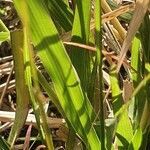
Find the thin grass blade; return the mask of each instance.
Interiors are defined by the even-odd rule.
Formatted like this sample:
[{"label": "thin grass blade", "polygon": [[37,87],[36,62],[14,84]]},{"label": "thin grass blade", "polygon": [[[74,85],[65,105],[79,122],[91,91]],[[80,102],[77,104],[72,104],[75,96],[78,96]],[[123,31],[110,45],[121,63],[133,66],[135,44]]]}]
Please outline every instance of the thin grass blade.
[{"label": "thin grass blade", "polygon": [[15,68],[15,77],[16,83],[17,101],[16,99],[17,106],[16,111],[14,124],[12,128],[11,129],[10,136],[9,134],[8,142],[11,146],[11,147],[13,146],[16,139],[26,120],[28,114],[29,104],[29,95],[27,87],[25,83],[25,77],[24,72],[25,66],[24,68],[23,54],[22,49],[23,51],[23,33],[20,29],[20,31],[15,31],[11,33],[11,43],[13,51],[14,62]]},{"label": "thin grass blade", "polygon": [[98,83],[97,83],[99,90],[97,101],[98,99],[99,103],[98,101],[99,104],[99,108],[100,114],[99,113],[100,125],[100,133],[99,133],[101,144],[101,148],[102,150],[105,149],[105,127],[104,110],[103,93],[103,81],[102,64],[102,45],[101,41],[102,39],[101,35],[102,37],[101,24],[102,23],[101,16],[101,2],[100,0],[96,0],[95,3],[95,38],[96,54],[96,64],[98,72]]},{"label": "thin grass blade", "polygon": [[15,0],[14,2],[15,4],[15,8],[16,8],[19,15],[23,24],[23,52],[25,69],[24,70],[25,76],[25,80],[29,93],[31,99],[31,103],[34,111],[38,127],[39,127],[39,132],[44,143],[46,144],[47,148],[47,149],[54,150],[52,138],[49,127],[48,126],[47,120],[47,116],[44,110],[44,101],[43,103],[44,97],[39,87],[37,74],[36,71],[34,64],[33,56],[33,52],[31,46],[29,42],[29,31],[28,16],[29,18],[27,3],[24,1]]},{"label": "thin grass blade", "polygon": [[9,31],[1,19],[0,20],[0,42],[7,41],[11,40],[10,39],[10,32]]}]

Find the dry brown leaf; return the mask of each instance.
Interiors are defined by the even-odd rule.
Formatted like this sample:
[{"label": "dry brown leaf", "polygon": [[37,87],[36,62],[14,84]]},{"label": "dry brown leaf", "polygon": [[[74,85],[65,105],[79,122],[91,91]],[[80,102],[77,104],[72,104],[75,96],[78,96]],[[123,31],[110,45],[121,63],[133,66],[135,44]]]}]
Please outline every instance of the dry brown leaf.
[{"label": "dry brown leaf", "polygon": [[112,11],[102,15],[102,23],[108,22],[109,21],[125,13],[129,11],[133,11],[135,7],[135,4],[133,3],[131,4],[119,7],[118,9]]},{"label": "dry brown leaf", "polygon": [[[121,44],[122,42],[125,38],[126,34],[126,30],[123,28],[121,24],[117,18],[113,18],[115,19],[110,20],[111,23],[118,32],[120,36],[121,40]],[[106,0],[101,0],[101,4],[103,12],[106,13],[112,12],[112,11]]]},{"label": "dry brown leaf", "polygon": [[129,29],[127,33],[127,37],[125,39],[122,47],[121,50],[118,62],[117,68],[117,72],[119,72],[121,66],[128,50],[134,37],[142,22],[146,12],[148,9],[148,5],[149,7],[150,0],[137,0],[136,2],[135,11],[133,17],[129,26]]},{"label": "dry brown leaf", "polygon": [[126,79],[127,80],[123,80],[123,98],[125,103],[128,102],[132,95],[134,88],[133,87],[133,83],[129,81]]},{"label": "dry brown leaf", "polygon": [[[121,6],[118,8],[114,10],[109,12],[102,15],[102,24],[107,22],[125,13],[129,11],[133,11],[135,7],[135,3],[131,3],[133,4],[124,5],[126,6]],[[93,30],[95,27],[95,21],[93,18],[91,21],[90,29]]]}]

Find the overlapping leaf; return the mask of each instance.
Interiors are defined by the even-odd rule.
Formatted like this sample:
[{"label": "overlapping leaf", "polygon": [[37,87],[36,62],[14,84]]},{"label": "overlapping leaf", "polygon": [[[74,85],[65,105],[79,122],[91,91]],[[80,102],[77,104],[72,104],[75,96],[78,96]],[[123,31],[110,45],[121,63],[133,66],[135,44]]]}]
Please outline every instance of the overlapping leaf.
[{"label": "overlapping leaf", "polygon": [[[27,2],[30,16],[31,38],[37,51],[37,53],[41,59],[45,68],[53,81],[55,90],[59,100],[60,104],[64,111],[67,118],[68,118],[69,122],[77,133],[81,136],[89,149],[95,148],[99,149],[100,142],[93,127],[91,127],[91,120],[93,116],[93,112],[91,107],[87,108],[84,102],[88,100],[84,95],[81,89],[80,82],[76,73],[66,52],[64,47],[59,39],[57,31],[50,17],[49,16],[45,6],[43,2],[35,0],[30,0]],[[89,112],[86,110],[90,110]]]}]

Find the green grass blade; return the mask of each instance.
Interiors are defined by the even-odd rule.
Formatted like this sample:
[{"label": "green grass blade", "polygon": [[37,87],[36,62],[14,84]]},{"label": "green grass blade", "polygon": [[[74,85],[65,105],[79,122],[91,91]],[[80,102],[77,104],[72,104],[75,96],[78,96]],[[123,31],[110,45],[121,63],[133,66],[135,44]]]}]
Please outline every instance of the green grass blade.
[{"label": "green grass blade", "polygon": [[128,116],[128,114],[127,110],[123,112],[119,118],[118,124],[117,125],[117,129],[116,133],[117,137],[117,145],[120,147],[124,147],[122,148],[127,149],[130,142],[133,136],[133,131],[131,122]]},{"label": "green grass blade", "polygon": [[[42,86],[47,93],[48,95],[51,99],[61,114],[65,117],[66,117],[65,113],[61,106],[60,105],[59,101],[57,97],[57,96],[54,91],[51,87],[50,85],[39,71],[38,72],[39,81]],[[67,145],[66,149],[68,148],[68,150],[69,150],[68,146],[69,148],[71,145],[71,148],[74,144],[73,142],[72,144],[72,139],[76,137],[74,131],[72,130],[75,130],[71,128],[73,127],[70,127],[71,129],[70,133],[71,132],[69,135],[71,134],[71,139],[68,139],[67,143],[66,147]],[[68,118],[65,118],[67,123],[70,124]]]},{"label": "green grass blade", "polygon": [[110,76],[111,85],[112,93],[112,101],[113,105],[112,103],[113,107],[113,110],[115,115],[118,114],[118,113],[121,108],[123,104],[122,92],[121,92],[118,81],[117,76],[116,69],[115,71],[116,66],[114,64],[111,69]]},{"label": "green grass blade", "polygon": [[117,122],[115,118],[109,118],[111,119],[107,119],[105,120],[106,124],[106,149],[110,150],[109,149],[111,150],[112,146],[112,140],[114,139],[116,126]]},{"label": "green grass blade", "polygon": [[47,116],[44,110],[44,105],[43,101],[44,97],[41,92],[38,83],[38,78],[36,72],[36,70],[34,64],[32,50],[29,43],[29,33],[28,19],[29,15],[28,14],[27,3],[24,1],[15,0],[14,3],[15,3],[15,7],[22,21],[23,25],[23,52],[25,69],[24,70],[25,74],[25,78],[26,84],[27,85],[31,100],[31,102],[35,115],[37,124],[39,128],[39,132],[44,143],[46,144],[47,148],[47,149],[52,150],[54,149],[53,144],[52,138],[49,127],[48,126],[47,120]]},{"label": "green grass blade", "polygon": [[[147,69],[147,64],[150,64],[150,28],[149,26],[150,22],[149,13],[147,12],[145,16],[142,24],[140,29],[141,41],[143,50],[142,53],[143,57],[142,61],[142,65],[141,69],[143,74],[142,74],[146,79],[149,76],[150,72],[148,68]],[[140,90],[142,101],[146,102],[144,103],[142,111],[143,109],[142,116],[140,122],[140,126],[143,132],[147,132],[150,130],[148,129],[147,129],[150,123],[149,117],[148,117],[150,114],[149,110],[150,104],[150,94],[149,90],[150,85],[150,81],[146,81],[145,83],[145,87],[142,88],[142,90]],[[139,97],[139,101],[141,100]],[[143,138],[145,138],[144,136],[146,135],[144,135]],[[139,86],[141,84],[140,82]],[[143,80],[145,80],[144,78]],[[141,82],[143,82],[142,80]]]},{"label": "green grass blade", "polygon": [[9,32],[0,32],[0,42],[2,42],[8,40],[9,40],[9,34],[10,36]]},{"label": "green grass blade", "polygon": [[0,145],[2,150],[10,150],[10,147],[8,143],[6,142],[8,141],[4,141],[6,140],[1,137],[3,136],[0,136]]},{"label": "green grass blade", "polygon": [[11,130],[8,140],[8,142],[11,146],[11,147],[13,146],[16,139],[26,120],[27,114],[28,116],[29,99],[29,95],[28,90],[25,83],[24,69],[23,52],[22,53],[23,45],[23,32],[21,31],[15,31],[11,33],[11,43],[13,51],[14,62],[15,68],[15,77],[16,83],[17,101],[16,100],[17,105],[16,112],[14,124]]},{"label": "green grass blade", "polygon": [[[136,87],[141,79],[140,74],[141,76],[141,71],[140,56],[140,52],[139,48],[140,50],[140,45],[141,43],[139,39],[135,37],[133,41],[131,55],[131,65],[134,70],[132,70],[131,69],[132,79],[135,87]],[[135,70],[139,72],[138,73],[134,71]]]},{"label": "green grass blade", "polygon": [[146,82],[147,84],[150,80],[150,72],[149,74],[144,77],[144,78],[139,84],[134,91],[132,95],[133,98],[138,92],[141,92],[139,91],[143,88],[145,88]]},{"label": "green grass blade", "polygon": [[[72,41],[77,43],[88,44],[89,40],[90,28],[90,24],[91,6],[91,0],[76,0],[76,5],[74,21],[73,25],[72,34]],[[88,86],[91,72],[90,71],[90,61],[89,52],[82,49],[82,48],[77,47],[73,47],[72,46],[70,55],[73,65],[74,65],[77,72],[81,81],[81,84],[85,92],[88,92]]]},{"label": "green grass blade", "polygon": [[72,11],[70,9],[63,0],[47,0],[47,5],[50,12],[50,14],[52,18],[55,23],[59,23],[60,26],[66,31],[70,31],[72,29],[73,19],[74,17]]},{"label": "green grass blade", "polygon": [[[142,60],[143,65],[142,70],[143,68],[143,73],[144,75],[149,73],[149,71],[145,68],[146,66],[145,64],[149,63],[150,65],[150,28],[149,26],[150,22],[149,13],[147,12],[144,19],[143,24],[142,24],[140,29],[141,41],[143,49],[143,62]],[[150,103],[150,95],[149,88],[150,84],[148,82],[147,85],[145,89],[146,91],[146,96],[149,103]]]},{"label": "green grass blade", "polygon": [[[84,44],[88,44],[89,40],[90,30],[90,24],[91,6],[91,0],[85,0],[79,1],[81,0],[76,0],[76,5],[74,21],[73,25],[72,34],[72,41],[75,42]],[[90,89],[89,85],[89,81],[91,76],[90,59],[90,54],[89,52],[82,49],[83,48],[75,47],[71,47],[70,57],[73,64],[77,72],[81,82],[81,86],[83,90],[84,94],[90,95],[88,94],[92,91],[87,91]],[[88,111],[90,115],[91,113],[91,104],[88,102],[90,101],[85,101],[84,105],[86,105]],[[92,119],[93,122],[94,118],[94,116]]]},{"label": "green grass blade", "polygon": [[96,58],[98,69],[97,67],[98,71],[98,84],[99,92],[98,97],[100,98],[96,99],[99,101],[99,108],[100,112],[99,116],[100,120],[100,132],[99,132],[101,144],[101,148],[102,150],[105,149],[105,125],[104,110],[103,93],[103,81],[102,64],[102,45],[101,41],[102,39],[101,35],[102,37],[101,26],[101,22],[102,24],[101,17],[101,2],[100,0],[96,0],[95,3],[95,38],[96,54]]},{"label": "green grass blade", "polygon": [[[113,109],[114,113],[118,120],[118,122],[116,132],[117,140],[117,144],[121,149],[121,147],[126,149],[128,146],[133,135],[133,131],[132,126],[130,120],[128,116],[128,110],[127,112],[128,104],[129,103],[125,104],[123,103],[122,92],[121,92],[117,78],[117,74],[115,68],[115,66],[112,66],[111,75],[110,77],[111,81],[112,96],[113,104]],[[127,124],[124,124],[125,123]]]},{"label": "green grass blade", "polygon": [[[133,41],[131,55],[131,65],[134,70],[131,70],[131,74],[133,82],[133,83],[135,89],[141,81],[142,80],[141,76],[142,78],[142,66],[140,58],[140,46],[141,42],[140,41],[136,36]],[[133,102],[134,104],[132,109],[133,115],[132,114],[135,125],[135,129],[136,127],[136,125],[137,127],[140,121],[140,117],[141,118],[144,106],[145,100],[143,98],[143,94],[145,94],[144,89],[141,90],[141,91],[136,94],[133,100]],[[137,72],[133,71],[136,70]],[[142,99],[144,100],[141,100]]]},{"label": "green grass blade", "polygon": [[150,25],[149,27],[150,21],[149,14],[148,12],[145,16],[143,23],[141,26],[140,30],[141,40],[142,45],[143,49],[144,57],[145,61],[150,63],[150,42],[149,44],[150,40]]},{"label": "green grass blade", "polygon": [[10,40],[10,32],[9,31],[1,19],[0,20],[0,42],[6,41],[7,39],[7,41]]},{"label": "green grass blade", "polygon": [[0,33],[1,31],[5,32],[9,32],[9,31],[1,19],[0,20]]},{"label": "green grass blade", "polygon": [[60,104],[64,111],[74,130],[82,137],[84,141],[87,145],[87,147],[92,148],[96,146],[96,145],[99,146],[99,141],[97,136],[93,128],[91,130],[91,117],[93,116],[92,111],[92,107],[89,113],[84,103],[89,99],[85,98],[83,94],[80,86],[80,82],[73,67],[65,50],[63,46],[58,37],[58,34],[54,25],[45,8],[45,5],[40,1],[35,0],[35,1],[32,0],[28,1],[28,5],[30,14],[30,20],[31,34],[34,45],[35,44],[37,51],[37,53],[41,59],[45,68],[52,79],[54,86],[56,92],[59,99]]},{"label": "green grass blade", "polygon": [[55,105],[59,111],[63,116],[64,112],[60,104],[57,96],[54,90],[44,77],[40,72],[41,71],[36,72],[38,73],[38,77],[39,81],[43,88],[47,93],[49,97]]}]

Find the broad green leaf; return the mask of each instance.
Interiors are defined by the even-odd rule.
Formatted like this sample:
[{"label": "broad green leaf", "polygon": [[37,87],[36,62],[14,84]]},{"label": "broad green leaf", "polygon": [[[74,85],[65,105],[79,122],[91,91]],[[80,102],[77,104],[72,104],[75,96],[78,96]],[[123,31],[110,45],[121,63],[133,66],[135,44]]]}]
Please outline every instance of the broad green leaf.
[{"label": "broad green leaf", "polygon": [[117,66],[112,66],[111,75],[110,79],[111,79],[112,98],[113,100],[113,109],[114,113],[117,118],[118,122],[116,132],[117,139],[117,143],[118,147],[122,147],[126,149],[128,146],[133,135],[133,131],[132,127],[128,114],[127,109],[129,104],[128,103],[123,105],[122,92],[121,92],[117,78],[117,74],[115,68]]},{"label": "broad green leaf", "polygon": [[141,145],[142,139],[142,132],[141,128],[138,128],[135,132],[130,144],[128,148],[128,150],[139,150]]},{"label": "broad green leaf", "polygon": [[116,137],[117,135],[117,143],[118,147],[122,147],[126,149],[127,149],[128,146],[133,136],[133,131],[130,119],[129,119],[127,110],[125,111],[120,115],[119,120],[117,126]]},{"label": "broad green leaf", "polygon": [[84,96],[80,84],[80,80],[79,80],[74,68],[72,65],[63,45],[58,36],[58,33],[50,17],[49,16],[45,6],[43,2],[39,0],[31,0],[27,1],[30,17],[29,21],[31,29],[31,37],[36,50],[38,55],[41,59],[45,68],[53,81],[55,90],[61,106],[64,110],[65,114],[73,128],[83,139],[89,150],[94,148],[99,149],[100,142],[93,127],[91,126],[92,124],[91,120],[94,116],[92,108],[90,105],[85,105],[85,102],[89,100]]},{"label": "broad green leaf", "polygon": [[[74,21],[73,25],[72,34],[72,41],[75,42],[84,44],[88,44],[89,40],[90,30],[90,24],[91,6],[91,0],[76,0],[76,5]],[[70,56],[73,64],[75,67],[79,76],[83,90],[88,94],[88,86],[91,72],[90,71],[90,59],[89,52],[82,49],[83,48],[76,47],[72,47],[71,50]]]},{"label": "broad green leaf", "polygon": [[111,150],[112,146],[112,141],[115,135],[116,128],[117,122],[115,118],[110,118],[105,120],[106,124],[106,148],[109,150]]},{"label": "broad green leaf", "polygon": [[[148,79],[145,83],[142,81],[142,76],[145,76],[145,78],[147,78],[146,75],[150,72],[146,69],[147,65],[148,64],[149,64],[150,53],[149,52],[150,44],[149,46],[150,34],[150,29],[148,25],[150,22],[150,18],[149,20],[148,12],[145,16],[145,17],[140,29],[140,42],[139,40],[135,38],[132,45],[131,65],[137,72],[132,71],[132,77],[135,89],[134,93],[135,97],[134,113],[136,117],[134,119],[136,123],[136,127],[139,126],[139,122],[141,125],[143,130],[145,127],[147,123],[147,116],[149,116],[149,114],[146,107],[147,103],[147,101],[149,101],[150,94],[149,93],[149,83]],[[138,88],[141,84],[142,82],[144,83],[142,87],[140,88],[139,92],[136,92]],[[140,48],[140,44],[142,44],[142,50],[138,49]],[[141,55],[142,53],[142,57]],[[145,80],[144,78],[143,80]]]}]

